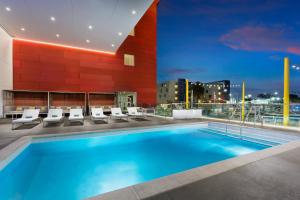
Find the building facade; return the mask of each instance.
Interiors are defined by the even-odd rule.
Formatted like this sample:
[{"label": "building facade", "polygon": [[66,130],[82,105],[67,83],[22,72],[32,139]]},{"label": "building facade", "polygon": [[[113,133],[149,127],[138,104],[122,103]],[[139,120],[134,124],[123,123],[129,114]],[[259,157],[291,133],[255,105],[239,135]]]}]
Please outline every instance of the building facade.
[{"label": "building facade", "polygon": [[230,100],[230,81],[228,80],[220,80],[222,81],[217,81],[206,83],[204,85],[204,93],[203,100],[204,102],[215,103],[225,103],[225,102]]},{"label": "building facade", "polygon": [[[71,48],[68,46],[59,45],[28,40],[21,40],[10,36],[2,30],[0,37],[0,44],[8,43],[10,44],[0,48],[5,48],[5,55],[5,59],[0,58],[10,64],[1,65],[1,80],[8,80],[0,87],[2,96],[4,90],[17,91],[18,95],[11,95],[13,99],[10,98],[11,106],[39,106],[45,104],[43,98],[38,98],[37,92],[84,93],[101,93],[101,97],[98,98],[98,104],[106,103],[108,98],[111,98],[111,94],[129,94],[129,97],[119,98],[115,97],[115,99],[127,99],[132,101],[132,104],[144,106],[156,104],[156,90],[157,38],[157,12],[158,0],[154,0],[150,6],[134,26],[134,28],[114,53],[99,52],[87,50],[80,48]],[[66,99],[63,95],[61,99],[53,98],[52,103],[56,105]],[[34,96],[27,91],[35,91],[35,97],[30,103],[30,96]],[[1,95],[0,107],[5,106]],[[26,91],[27,93],[22,94],[18,91]],[[109,103],[113,104],[115,100],[110,100]],[[121,37],[122,33],[118,34],[117,37]]]},{"label": "building facade", "polygon": [[[189,86],[189,92],[188,90],[190,104],[192,101],[193,104],[200,103],[225,103],[230,100],[230,80],[222,80],[220,81],[216,81],[207,83],[203,83],[198,81],[196,82],[188,82]],[[157,85],[157,102],[160,104],[177,103],[181,103],[185,102],[186,96],[186,79],[176,79],[178,80],[168,81],[164,82]]]},{"label": "building facade", "polygon": [[176,79],[178,80],[173,80],[164,82],[157,85],[157,103],[160,104],[177,103],[185,101],[186,89],[186,80],[184,79]]}]

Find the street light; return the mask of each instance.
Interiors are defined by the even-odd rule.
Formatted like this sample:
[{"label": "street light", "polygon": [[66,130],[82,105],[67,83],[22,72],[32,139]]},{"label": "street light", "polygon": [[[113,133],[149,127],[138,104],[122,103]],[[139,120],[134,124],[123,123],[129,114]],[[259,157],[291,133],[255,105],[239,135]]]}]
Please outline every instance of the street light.
[{"label": "street light", "polygon": [[292,64],[292,69],[298,71],[300,71],[300,65],[296,64],[298,65],[295,64],[293,66]]}]

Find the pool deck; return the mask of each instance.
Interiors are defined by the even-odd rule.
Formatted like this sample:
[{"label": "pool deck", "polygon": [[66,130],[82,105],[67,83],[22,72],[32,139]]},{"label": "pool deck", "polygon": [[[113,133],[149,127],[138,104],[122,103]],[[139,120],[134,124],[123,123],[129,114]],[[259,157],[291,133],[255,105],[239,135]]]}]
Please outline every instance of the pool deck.
[{"label": "pool deck", "polygon": [[[176,174],[108,193],[92,198],[96,200],[108,200],[112,199],[129,200],[139,200],[143,199],[152,200],[183,200],[187,199],[192,200],[206,199],[211,200],[254,200],[252,199],[267,200],[300,199],[300,141],[296,141],[285,144],[242,156],[215,163]],[[45,128],[40,124],[33,127],[24,127],[20,129],[12,131],[10,121],[0,121],[0,149],[4,147],[23,136],[32,136],[36,135],[40,136],[50,134],[82,132],[101,130],[142,127],[193,122],[199,122],[202,120],[171,120],[153,117],[149,117],[147,120],[143,121],[130,120],[130,122],[112,122],[108,124],[94,124],[90,121],[86,120],[84,126],[77,124],[70,126],[62,124]],[[300,134],[300,133],[291,132],[288,134]]]}]

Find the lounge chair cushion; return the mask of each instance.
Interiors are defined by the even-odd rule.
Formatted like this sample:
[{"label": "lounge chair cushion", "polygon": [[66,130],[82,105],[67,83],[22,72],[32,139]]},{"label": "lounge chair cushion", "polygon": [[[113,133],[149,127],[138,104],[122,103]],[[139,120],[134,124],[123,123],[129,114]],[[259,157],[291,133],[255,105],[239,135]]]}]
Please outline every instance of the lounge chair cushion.
[{"label": "lounge chair cushion", "polygon": [[127,108],[128,112],[128,115],[135,116],[141,116],[144,114],[142,112],[138,112],[137,109],[137,107],[129,107]]},{"label": "lounge chair cushion", "polygon": [[105,115],[104,116],[103,109],[101,108],[92,108],[91,113],[92,115],[92,119],[101,119],[109,117]]}]

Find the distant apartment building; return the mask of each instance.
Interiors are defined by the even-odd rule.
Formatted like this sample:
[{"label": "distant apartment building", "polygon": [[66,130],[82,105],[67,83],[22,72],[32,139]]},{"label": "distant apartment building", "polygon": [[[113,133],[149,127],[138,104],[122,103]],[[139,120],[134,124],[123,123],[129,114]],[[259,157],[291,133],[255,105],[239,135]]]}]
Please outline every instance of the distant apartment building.
[{"label": "distant apartment building", "polygon": [[[189,82],[189,101],[195,103],[224,103],[230,100],[230,80],[220,80],[222,81],[217,81],[206,83],[198,82],[200,81],[194,82]],[[160,104],[176,103],[180,103],[185,102],[186,90],[186,79],[178,79],[176,80],[168,81],[161,83],[157,85],[157,102]]]},{"label": "distant apartment building", "polygon": [[183,102],[185,98],[186,85],[185,80],[186,79],[176,79],[178,80],[174,80],[168,81],[158,84],[157,89],[157,102],[160,104],[174,103]]},{"label": "distant apartment building", "polygon": [[217,81],[206,83],[204,85],[204,89],[205,89],[204,93],[203,100],[210,103],[223,102],[229,101],[230,99],[230,81],[228,80],[220,80],[222,81]]}]

